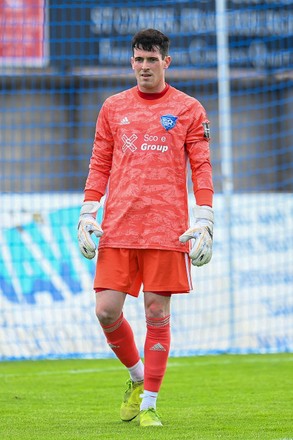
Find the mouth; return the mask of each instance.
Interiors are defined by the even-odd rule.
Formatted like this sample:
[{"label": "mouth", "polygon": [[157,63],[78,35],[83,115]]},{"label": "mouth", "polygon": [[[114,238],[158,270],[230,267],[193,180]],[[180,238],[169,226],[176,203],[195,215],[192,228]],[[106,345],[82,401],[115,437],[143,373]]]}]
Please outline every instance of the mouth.
[{"label": "mouth", "polygon": [[141,76],[143,78],[148,78],[152,76],[150,73],[142,73]]}]

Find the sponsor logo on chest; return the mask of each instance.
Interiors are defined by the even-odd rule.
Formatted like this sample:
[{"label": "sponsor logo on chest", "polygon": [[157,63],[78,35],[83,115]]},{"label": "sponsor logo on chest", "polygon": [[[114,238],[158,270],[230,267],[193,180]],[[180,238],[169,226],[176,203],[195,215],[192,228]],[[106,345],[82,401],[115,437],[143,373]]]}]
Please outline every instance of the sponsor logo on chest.
[{"label": "sponsor logo on chest", "polygon": [[132,153],[141,151],[148,152],[155,152],[166,153],[170,148],[170,138],[166,135],[152,135],[147,133],[145,134],[125,134],[125,132],[122,136],[123,145],[122,143],[122,153],[130,152]]}]

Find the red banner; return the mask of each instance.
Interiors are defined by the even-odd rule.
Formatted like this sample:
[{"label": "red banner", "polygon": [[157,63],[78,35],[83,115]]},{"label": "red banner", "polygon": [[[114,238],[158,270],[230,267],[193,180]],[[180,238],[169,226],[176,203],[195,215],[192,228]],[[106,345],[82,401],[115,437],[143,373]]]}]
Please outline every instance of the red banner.
[{"label": "red banner", "polygon": [[47,65],[47,44],[45,20],[45,0],[0,0],[0,66],[35,67]]}]

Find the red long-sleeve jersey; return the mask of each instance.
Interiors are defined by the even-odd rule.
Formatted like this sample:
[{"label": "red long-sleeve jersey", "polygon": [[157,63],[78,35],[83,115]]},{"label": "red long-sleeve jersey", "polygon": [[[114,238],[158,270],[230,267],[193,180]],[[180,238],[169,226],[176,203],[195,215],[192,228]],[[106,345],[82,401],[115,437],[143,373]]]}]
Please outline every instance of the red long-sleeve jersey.
[{"label": "red long-sleeve jersey", "polygon": [[104,233],[99,242],[99,247],[174,250],[188,252],[188,244],[179,243],[178,238],[188,227],[187,159],[190,163],[195,199],[199,190],[206,190],[212,200],[213,188],[209,146],[209,122],[204,108],[196,99],[170,86],[165,94],[157,99],[144,99],[135,87],[110,97],[103,104],[97,120],[95,138],[90,163],[89,172],[85,187],[85,200],[93,200],[106,193],[102,226]]}]

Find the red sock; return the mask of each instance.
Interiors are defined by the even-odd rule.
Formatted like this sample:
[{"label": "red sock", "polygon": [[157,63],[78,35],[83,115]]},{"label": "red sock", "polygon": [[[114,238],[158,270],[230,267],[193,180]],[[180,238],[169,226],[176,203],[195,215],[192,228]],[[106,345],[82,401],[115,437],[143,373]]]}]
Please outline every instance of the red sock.
[{"label": "red sock", "polygon": [[134,366],[140,359],[139,353],[135,343],[134,338],[133,332],[128,322],[124,317],[122,313],[117,321],[110,325],[106,326],[101,325],[107,340],[107,342],[120,361],[128,368]]},{"label": "red sock", "polygon": [[156,392],[158,392],[160,388],[166,369],[170,346],[170,342],[171,338],[170,333],[170,315],[162,318],[146,318],[147,326],[147,331],[144,352],[145,375],[144,386],[145,390]]}]

